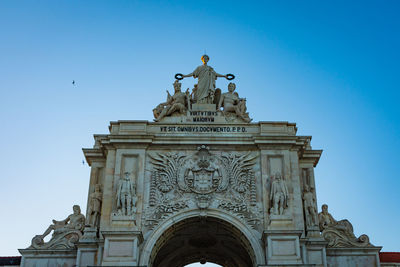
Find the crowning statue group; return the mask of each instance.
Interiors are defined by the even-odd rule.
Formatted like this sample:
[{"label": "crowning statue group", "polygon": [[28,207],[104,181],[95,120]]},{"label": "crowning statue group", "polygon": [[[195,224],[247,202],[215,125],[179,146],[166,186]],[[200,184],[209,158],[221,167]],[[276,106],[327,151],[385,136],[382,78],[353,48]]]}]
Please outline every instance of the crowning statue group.
[{"label": "crowning statue group", "polygon": [[[192,73],[186,75],[178,74],[174,76],[178,79],[173,83],[175,94],[171,96],[167,90],[167,101],[159,104],[153,111],[155,121],[159,121],[166,117],[176,113],[184,115],[186,111],[191,109],[191,104],[216,104],[216,111],[220,111],[225,115],[233,114],[245,122],[250,122],[251,120],[246,110],[246,98],[239,98],[238,93],[234,92],[237,86],[233,83],[229,83],[227,92],[221,95],[221,90],[216,88],[215,81],[219,76],[230,80],[234,78],[233,74],[222,75],[215,72],[213,68],[206,64],[209,60],[209,58],[206,54],[201,57],[203,64],[195,69]],[[181,84],[179,80],[188,77],[193,77],[198,79],[198,83],[194,85],[191,94],[188,88],[184,94],[181,90]]]}]

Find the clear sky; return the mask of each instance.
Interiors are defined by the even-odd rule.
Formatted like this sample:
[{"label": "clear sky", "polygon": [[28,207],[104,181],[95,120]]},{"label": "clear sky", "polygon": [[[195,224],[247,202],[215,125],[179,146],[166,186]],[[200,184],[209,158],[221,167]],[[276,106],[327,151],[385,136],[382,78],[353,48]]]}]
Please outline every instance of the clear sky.
[{"label": "clear sky", "polygon": [[[152,120],[152,108],[166,99],[165,89],[172,91],[175,72],[189,73],[201,64],[200,57],[206,51],[210,58],[209,63],[218,73],[235,73],[238,94],[247,98],[248,110],[254,121],[288,121],[297,123],[299,135],[313,135],[312,148],[324,150],[316,171],[318,206],[327,203],[331,213],[337,220],[347,218],[352,222],[356,235],[367,233],[372,243],[383,247],[383,251],[400,251],[399,173],[400,129],[399,86],[400,2],[396,1],[178,1],[172,3],[147,1],[4,1],[0,2],[0,90],[1,148],[0,201],[1,227],[0,256],[18,255],[17,248],[27,248],[34,235],[43,233],[53,219],[63,219],[72,212],[72,204],[79,204],[85,211],[90,169],[83,161],[82,147],[93,147],[93,134],[108,133],[109,120]],[[183,81],[183,88],[192,87],[194,80],[189,78]],[[219,79],[216,85],[226,91],[227,81]]]}]

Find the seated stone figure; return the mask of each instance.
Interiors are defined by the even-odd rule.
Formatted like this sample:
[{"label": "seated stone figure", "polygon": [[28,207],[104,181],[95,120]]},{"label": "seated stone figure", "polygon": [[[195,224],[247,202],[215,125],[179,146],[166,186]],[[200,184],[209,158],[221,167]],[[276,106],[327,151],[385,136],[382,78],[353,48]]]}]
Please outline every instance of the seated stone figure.
[{"label": "seated stone figure", "polygon": [[328,205],[324,204],[322,207],[322,211],[318,215],[320,231],[322,232],[322,236],[329,242],[327,247],[361,247],[372,246],[369,242],[369,237],[364,234],[357,238],[354,234],[352,224],[348,220],[344,220],[336,221],[333,217],[328,211]]},{"label": "seated stone figure", "polygon": [[[38,249],[63,248],[73,248],[75,244],[79,239],[82,235],[83,230],[85,225],[85,217],[81,214],[81,210],[79,205],[73,205],[73,214],[69,215],[65,220],[59,221],[53,220],[53,224],[50,225],[42,235],[37,235],[32,239],[32,243],[31,247]],[[52,232],[53,230],[53,235],[49,242],[45,243],[44,238]]]},{"label": "seated stone figure", "polygon": [[174,84],[173,83],[175,92],[173,96],[172,96],[167,92],[168,94],[167,101],[158,105],[154,110],[153,108],[153,114],[155,118],[155,121],[159,121],[165,117],[171,115],[175,112],[177,112],[181,114],[185,113],[187,109],[187,103],[189,98],[188,96],[188,92],[184,93],[181,92],[181,83],[179,83],[177,79]]},{"label": "seated stone figure", "polygon": [[161,103],[154,108],[153,111],[154,118],[157,119],[166,107],[167,103],[166,102],[162,102],[164,103]]},{"label": "seated stone figure", "polygon": [[250,122],[251,120],[247,112],[246,101],[247,100],[243,98],[239,98],[237,93],[233,91],[236,89],[236,85],[233,83],[229,83],[228,88],[228,92],[221,95],[217,108],[218,111],[222,106],[223,108],[223,113],[233,113],[235,114],[244,121],[246,122]]}]

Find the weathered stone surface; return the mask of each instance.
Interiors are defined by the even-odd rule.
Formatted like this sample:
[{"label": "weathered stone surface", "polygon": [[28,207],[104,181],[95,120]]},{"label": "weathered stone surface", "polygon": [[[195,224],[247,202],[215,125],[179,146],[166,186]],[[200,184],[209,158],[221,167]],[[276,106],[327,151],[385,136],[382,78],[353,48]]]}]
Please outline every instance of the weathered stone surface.
[{"label": "weathered stone surface", "polygon": [[342,267],[365,266],[372,266],[370,267],[380,266],[378,252],[379,254],[380,247],[368,248],[356,248],[329,248],[326,250],[327,258],[327,266],[331,267],[338,266]]},{"label": "weathered stone surface", "polygon": [[[46,250],[51,249],[73,249],[76,245],[79,240],[82,236],[82,233],[85,226],[85,217],[81,213],[80,207],[78,205],[74,205],[73,208],[74,213],[70,215],[64,220],[60,221],[53,220],[53,224],[50,225],[42,235],[37,235],[32,239],[31,246],[27,249],[42,249]],[[53,231],[53,234],[51,238],[48,242],[44,242],[44,238]]]},{"label": "weathered stone surface", "polygon": [[[313,169],[318,161],[322,150],[313,150],[310,145],[310,138],[296,135],[296,125],[285,122],[270,122],[248,123],[185,122],[173,123],[134,121],[111,122],[109,135],[95,135],[95,147],[83,151],[92,167],[89,192],[96,192],[102,187],[102,196],[100,218],[93,231],[85,232],[86,238],[82,238],[77,247],[80,252],[77,262],[82,265],[96,263],[103,265],[132,265],[163,266],[167,262],[175,262],[178,256],[182,256],[182,263],[204,260],[225,264],[222,252],[237,247],[237,253],[242,255],[230,264],[271,265],[283,265],[288,264],[326,266],[330,262],[341,264],[347,259],[352,260],[355,255],[326,255],[327,243],[319,233],[319,219],[313,212],[317,211]],[[121,202],[121,179],[125,179],[127,184],[126,197],[132,201],[129,205],[126,199],[124,208]],[[208,235],[199,235],[195,229],[202,225],[221,230]],[[95,195],[91,193],[87,200],[90,205]],[[161,261],[165,253],[171,256]],[[178,251],[171,248],[182,246]],[[88,215],[93,216],[93,207]],[[372,251],[365,260],[369,261]],[[336,261],[330,257],[339,257]]]},{"label": "weathered stone surface", "polygon": [[75,266],[76,262],[77,254],[76,250],[63,250],[59,249],[55,250],[50,249],[46,250],[26,249],[18,249],[22,256],[22,258],[20,266],[25,267],[51,266],[63,266],[70,267]]},{"label": "weathered stone surface", "polygon": [[[210,261],[225,266],[354,266],[349,263],[356,263],[362,266],[379,266],[378,253],[381,247],[373,247],[363,236],[357,239],[354,235],[350,223],[336,222],[327,211],[317,217],[317,207],[314,171],[322,152],[311,147],[311,136],[296,136],[297,128],[294,123],[282,122],[265,122],[251,123],[246,108],[245,100],[234,93],[234,84],[229,84],[229,92],[222,94],[215,84],[216,77],[234,77],[227,75],[220,75],[207,65],[208,57],[203,57],[204,64],[188,75],[176,75],[179,79],[192,76],[200,80],[192,92],[182,93],[178,80],[174,84],[175,93],[153,110],[157,122],[137,121],[118,121],[110,123],[109,134],[95,135],[94,147],[83,150],[87,161],[92,169],[90,174],[86,228],[75,229],[80,235],[67,250],[56,247],[43,247],[35,241],[36,247],[21,251],[24,266],[65,263],[68,267],[71,261],[80,266],[94,265],[109,266],[180,266],[197,261]],[[73,225],[78,215],[84,220],[83,215],[79,213],[68,217]],[[340,236],[332,238],[332,233]]]},{"label": "weathered stone surface", "polygon": [[374,247],[369,241],[369,237],[364,234],[357,238],[354,234],[352,224],[347,220],[336,221],[328,211],[328,205],[324,204],[322,207],[322,212],[319,213],[319,220],[320,228],[322,235],[328,242],[328,247]]}]

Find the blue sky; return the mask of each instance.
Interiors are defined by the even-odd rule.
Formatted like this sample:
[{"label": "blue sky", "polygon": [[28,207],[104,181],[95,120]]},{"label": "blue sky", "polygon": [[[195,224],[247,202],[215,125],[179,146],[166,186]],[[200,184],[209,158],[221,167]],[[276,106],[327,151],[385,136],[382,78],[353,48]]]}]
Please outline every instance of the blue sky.
[{"label": "blue sky", "polygon": [[[1,165],[0,212],[4,214],[0,231],[0,255],[18,255],[17,248],[27,248],[32,237],[43,232],[53,219],[62,219],[72,212],[72,204],[80,204],[85,210],[90,168],[83,164],[81,148],[93,146],[92,134],[107,133],[109,121],[127,119],[152,120],[152,108],[165,99],[165,89],[172,91],[175,72],[189,73],[201,63],[200,58],[205,50],[210,57],[210,64],[218,73],[235,73],[238,94],[247,98],[248,110],[254,121],[288,121],[297,123],[299,135],[312,135],[313,148],[324,150],[316,172],[318,207],[327,202],[331,214],[337,219],[347,218],[352,222],[356,234],[368,233],[372,243],[383,247],[383,251],[400,251],[396,237],[400,236],[399,188],[400,114],[399,102],[400,21],[398,17],[400,6],[398,1],[263,1],[256,2],[230,1],[178,1],[174,2],[132,1],[0,1],[0,108],[2,151],[0,158]],[[184,79],[182,88],[192,87],[194,80]],[[216,85],[226,91],[227,81],[219,79]]]}]

